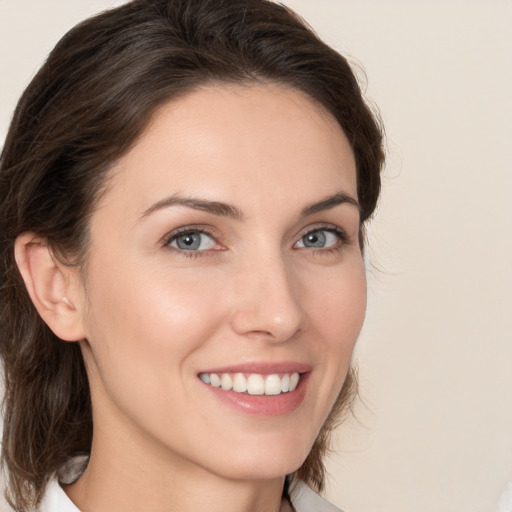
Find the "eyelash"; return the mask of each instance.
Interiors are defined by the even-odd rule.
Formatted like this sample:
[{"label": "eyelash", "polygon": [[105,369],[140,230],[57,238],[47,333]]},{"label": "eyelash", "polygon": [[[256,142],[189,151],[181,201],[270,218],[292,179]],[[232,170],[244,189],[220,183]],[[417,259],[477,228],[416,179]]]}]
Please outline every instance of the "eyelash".
[{"label": "eyelash", "polygon": [[[219,249],[195,250],[188,251],[173,247],[170,244],[178,238],[188,234],[203,234],[209,236],[218,244],[220,244],[216,239],[216,235],[210,230],[203,226],[187,226],[178,229],[166,235],[162,241],[162,245],[170,250],[178,253],[184,257],[189,258],[210,256],[212,252],[217,252]],[[339,238],[339,243],[332,247],[314,249],[306,247],[304,248],[316,254],[330,254],[340,252],[346,244],[350,243],[350,239],[345,230],[337,226],[323,224],[310,227],[299,235],[298,239],[294,242],[293,246],[300,242],[304,237],[315,232],[324,231],[335,235]]]},{"label": "eyelash", "polygon": [[334,253],[340,252],[346,244],[350,243],[350,239],[346,231],[339,227],[332,225],[321,224],[315,226],[309,227],[300,235],[294,246],[306,236],[312,233],[323,231],[336,235],[340,241],[332,247],[322,248],[314,249],[316,248],[304,248],[308,249],[316,255],[328,255]]},{"label": "eyelash", "polygon": [[192,250],[188,251],[173,247],[170,244],[174,241],[183,236],[189,234],[202,234],[211,237],[217,244],[221,244],[216,239],[216,235],[206,227],[202,226],[188,226],[179,228],[165,236],[162,242],[163,246],[174,252],[178,253],[184,257],[190,258],[210,256],[212,254],[211,250],[204,250],[200,251],[196,250]]}]

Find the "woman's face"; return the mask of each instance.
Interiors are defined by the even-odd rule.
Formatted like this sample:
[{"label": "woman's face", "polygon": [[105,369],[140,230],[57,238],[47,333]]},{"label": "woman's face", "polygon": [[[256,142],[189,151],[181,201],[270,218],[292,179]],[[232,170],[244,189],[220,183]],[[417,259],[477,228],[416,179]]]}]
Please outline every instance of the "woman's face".
[{"label": "woman's face", "polygon": [[362,325],[366,301],[365,271],[358,239],[359,227],[354,156],[348,141],[331,115],[300,93],[288,88],[262,84],[249,86],[208,86],[161,107],[136,145],[114,166],[110,186],[93,214],[90,229],[91,238],[82,305],[84,328],[89,343],[82,342],[92,393],[96,440],[106,452],[120,449],[157,457],[166,464],[203,470],[233,479],[273,478],[296,470],[306,457],[344,382],[357,336]]}]

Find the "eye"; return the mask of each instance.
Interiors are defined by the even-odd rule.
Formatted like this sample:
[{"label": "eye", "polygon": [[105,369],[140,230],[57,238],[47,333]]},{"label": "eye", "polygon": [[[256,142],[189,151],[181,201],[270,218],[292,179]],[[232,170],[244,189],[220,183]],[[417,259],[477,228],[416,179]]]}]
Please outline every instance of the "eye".
[{"label": "eye", "polygon": [[321,229],[317,229],[310,231],[302,236],[299,241],[295,244],[294,248],[328,249],[334,248],[340,244],[344,239],[343,233],[333,228],[323,228]]},{"label": "eye", "polygon": [[209,234],[198,230],[192,230],[180,233],[172,236],[168,243],[170,246],[183,251],[204,251],[212,249],[216,246],[216,242]]}]

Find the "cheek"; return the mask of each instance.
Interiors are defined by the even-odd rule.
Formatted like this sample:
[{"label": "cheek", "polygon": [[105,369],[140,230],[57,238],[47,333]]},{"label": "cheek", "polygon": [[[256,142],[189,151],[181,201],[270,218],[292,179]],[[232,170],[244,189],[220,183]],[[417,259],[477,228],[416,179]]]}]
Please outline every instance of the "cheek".
[{"label": "cheek", "polygon": [[214,280],[207,283],[198,273],[176,272],[169,274],[132,268],[122,272],[104,274],[92,284],[89,291],[91,308],[87,317],[87,331],[91,350],[88,355],[93,394],[98,411],[103,411],[106,418],[112,403],[137,425],[152,425],[167,424],[172,408],[187,408],[186,395],[175,394],[177,389],[187,389],[187,385],[196,375],[189,371],[191,363],[217,330],[222,317],[221,307]]},{"label": "cheek", "polygon": [[362,260],[344,268],[337,274],[324,281],[323,293],[316,294],[310,304],[310,316],[314,329],[313,340],[319,343],[313,348],[319,365],[323,368],[325,381],[330,389],[324,390],[329,409],[333,404],[342,386],[349,368],[353,351],[364,321],[367,294],[365,270]]},{"label": "cheek", "polygon": [[314,291],[309,294],[311,298],[309,307],[311,315],[318,329],[322,331],[326,340],[337,347],[344,346],[353,347],[363,324],[366,308],[367,291],[365,269],[362,261],[355,260],[352,264],[324,276],[322,282],[322,286],[316,286]]},{"label": "cheek", "polygon": [[223,327],[229,307],[225,298],[229,282],[221,269],[179,268],[170,268],[161,264],[146,265],[136,264],[125,265],[124,271],[102,276],[91,289],[91,303],[93,307],[88,321],[95,364],[98,368],[101,380],[111,396],[139,396],[142,403],[148,402],[148,396],[165,401],[170,395],[169,391],[190,382],[196,375],[190,370],[200,360],[204,363],[204,355],[211,349],[220,350],[214,344],[215,334]]},{"label": "cheek", "polygon": [[[210,276],[207,282],[199,273],[183,272],[170,273],[143,271],[135,267],[115,276],[106,276],[92,285],[90,293],[91,310],[87,322],[91,336],[91,341],[102,338],[102,342],[112,346],[122,344],[125,354],[130,349],[142,351],[147,357],[155,350],[159,352],[165,351],[175,359],[183,351],[191,350],[204,339],[207,333],[214,329],[220,320],[220,307],[218,290],[214,276]],[[157,357],[164,355],[159,353]]]}]

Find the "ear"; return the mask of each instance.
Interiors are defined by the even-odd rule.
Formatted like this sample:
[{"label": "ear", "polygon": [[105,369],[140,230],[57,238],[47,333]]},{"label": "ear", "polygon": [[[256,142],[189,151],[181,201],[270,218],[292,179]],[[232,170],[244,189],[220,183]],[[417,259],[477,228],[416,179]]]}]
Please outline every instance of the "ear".
[{"label": "ear", "polygon": [[24,233],[15,240],[15,258],[26,287],[31,299],[39,314],[52,331],[60,338],[66,341],[78,341],[86,338],[83,323],[82,299],[83,293],[80,288],[76,269],[64,265],[57,260],[45,240],[37,237],[34,233]]}]

